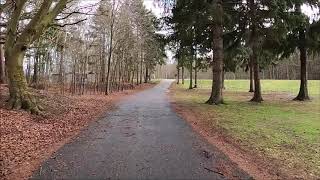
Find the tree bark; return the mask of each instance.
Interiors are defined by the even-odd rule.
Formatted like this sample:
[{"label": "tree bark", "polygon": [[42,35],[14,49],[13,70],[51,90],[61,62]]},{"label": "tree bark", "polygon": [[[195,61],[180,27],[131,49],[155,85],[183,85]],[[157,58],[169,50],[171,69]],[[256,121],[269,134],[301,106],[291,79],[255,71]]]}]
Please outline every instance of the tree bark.
[{"label": "tree bark", "polygon": [[106,33],[104,32],[102,36],[102,48],[101,52],[102,51],[100,56],[101,60],[101,66],[100,68],[101,72],[100,81],[103,85],[105,83],[106,65],[106,57],[105,59],[106,49],[105,45],[106,43]]},{"label": "tree bark", "polygon": [[181,71],[182,80],[182,84],[186,83],[185,82],[184,79],[185,81],[184,76],[184,65],[182,65],[182,71],[181,69],[182,73]]},{"label": "tree bark", "polygon": [[193,89],[193,64],[191,60],[190,64],[190,68],[189,66],[190,72],[190,78],[189,85],[189,89]]},{"label": "tree bark", "polygon": [[107,73],[106,82],[105,95],[109,95],[110,93],[110,75],[111,63],[113,48],[113,41],[114,25],[115,21],[114,14],[115,8],[114,10],[115,6],[114,8],[115,4],[115,1],[113,1],[113,4],[111,13],[111,17],[110,32],[110,42],[108,58],[107,67]]},{"label": "tree bark", "polygon": [[12,51],[12,53],[6,52],[6,65],[8,73],[9,83],[9,87],[10,97],[8,101],[9,108],[16,109],[23,109],[31,111],[31,113],[38,114],[40,113],[39,108],[36,104],[35,100],[29,91],[27,87],[27,83],[25,78],[24,76],[23,65],[23,61],[25,52],[14,50],[16,51]]},{"label": "tree bark", "polygon": [[3,44],[0,44],[0,84],[3,84],[5,82],[5,78],[4,63],[4,53]]},{"label": "tree bark", "polygon": [[251,100],[251,101],[256,102],[262,102],[263,100],[261,92],[261,86],[259,74],[259,67],[256,55],[253,55],[253,63],[254,79],[254,95],[252,99]]},{"label": "tree bark", "polygon": [[140,75],[139,84],[142,84],[143,72],[143,66],[144,54],[145,53],[141,52],[141,56],[140,67]]},{"label": "tree bark", "polygon": [[144,66],[146,66],[145,69],[145,83],[148,83],[149,77],[149,70],[147,65]]},{"label": "tree bark", "polygon": [[250,80],[250,85],[249,92],[254,92],[253,76],[253,66],[252,59],[248,60],[251,62],[249,62],[249,66]]},{"label": "tree bark", "polygon": [[180,84],[180,67],[181,66],[177,65],[177,84]]},{"label": "tree bark", "polygon": [[198,78],[198,74],[197,63],[197,59],[195,59],[195,69],[194,67],[195,71],[194,82],[194,88],[195,88],[199,87],[197,86]]},{"label": "tree bark", "polygon": [[300,65],[301,63],[300,72],[300,89],[298,94],[296,98],[294,98],[294,100],[303,101],[308,100],[310,99],[308,94],[307,79],[307,51],[305,45],[305,43],[306,39],[304,30],[300,30],[299,35],[300,45],[299,49],[300,53]]},{"label": "tree bark", "polygon": [[256,6],[254,0],[250,0],[249,3],[249,4],[251,11],[252,21],[253,21],[250,28],[251,29],[250,40],[250,41],[252,52],[251,56],[250,54],[250,59],[252,62],[253,67],[254,85],[254,95],[251,101],[256,102],[262,102],[263,100],[261,92],[261,86],[259,74],[259,68],[257,51],[258,47],[258,37],[256,24],[255,20],[256,10]]},{"label": "tree bark", "polygon": [[206,103],[209,104],[214,104],[218,105],[223,103],[222,81],[223,71],[223,61],[224,57],[223,52],[223,11],[222,2],[223,1],[219,0],[216,5],[218,7],[216,8],[219,12],[219,16],[214,24],[213,31],[213,52],[212,75],[212,88],[211,95],[209,99]]},{"label": "tree bark", "polygon": [[36,52],[34,66],[33,72],[32,83],[33,84],[34,84],[36,88],[38,84],[38,78],[39,62],[39,55],[40,57],[39,52],[41,50],[37,49]]},{"label": "tree bark", "polygon": [[139,62],[137,62],[136,65],[136,85],[139,85]]},{"label": "tree bark", "polygon": [[64,48],[62,44],[59,48],[60,57],[59,68],[59,81],[61,94],[64,94],[65,89],[64,88]]},{"label": "tree bark", "polygon": [[112,50],[112,42],[110,42],[109,53],[108,57],[107,70],[106,85],[105,91],[105,95],[109,95],[110,91],[110,72],[111,66]]}]

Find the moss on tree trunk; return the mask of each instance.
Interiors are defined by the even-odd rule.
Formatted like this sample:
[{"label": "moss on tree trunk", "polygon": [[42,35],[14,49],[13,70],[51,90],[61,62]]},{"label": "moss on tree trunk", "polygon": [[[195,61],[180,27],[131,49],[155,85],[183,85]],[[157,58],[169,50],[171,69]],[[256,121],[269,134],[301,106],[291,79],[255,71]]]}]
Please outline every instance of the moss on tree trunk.
[{"label": "moss on tree trunk", "polygon": [[32,94],[29,92],[24,74],[23,67],[23,63],[24,53],[22,52],[17,52],[10,54],[6,53],[6,65],[8,73],[9,85],[10,99],[9,97],[8,104],[9,108],[16,109],[22,109],[27,110],[34,114],[38,114],[41,112],[40,111]]}]

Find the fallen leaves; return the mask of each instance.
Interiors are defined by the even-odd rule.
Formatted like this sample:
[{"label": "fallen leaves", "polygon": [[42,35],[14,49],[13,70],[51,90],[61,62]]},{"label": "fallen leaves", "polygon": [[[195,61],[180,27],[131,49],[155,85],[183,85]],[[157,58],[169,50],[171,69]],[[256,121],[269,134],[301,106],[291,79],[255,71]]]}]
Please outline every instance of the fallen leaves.
[{"label": "fallen leaves", "polygon": [[100,95],[66,96],[59,95],[55,93],[43,91],[39,91],[35,93],[45,110],[42,116],[36,116],[24,111],[9,110],[4,107],[5,101],[8,97],[8,89],[4,86],[0,86],[0,141],[0,179],[27,179],[40,165],[46,159],[60,147],[78,134],[80,130],[87,126],[91,122],[106,112],[114,107],[115,102],[136,91],[151,87],[152,85],[148,84],[139,87],[134,90],[125,91],[108,96]]}]

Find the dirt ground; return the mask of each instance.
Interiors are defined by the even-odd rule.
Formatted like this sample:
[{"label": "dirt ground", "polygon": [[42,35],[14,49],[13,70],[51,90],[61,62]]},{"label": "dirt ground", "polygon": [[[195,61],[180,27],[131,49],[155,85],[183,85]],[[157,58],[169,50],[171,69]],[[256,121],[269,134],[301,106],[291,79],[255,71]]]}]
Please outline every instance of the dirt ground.
[{"label": "dirt ground", "polygon": [[91,122],[103,116],[106,112],[115,108],[114,103],[131,94],[154,86],[154,84],[145,84],[135,88],[134,90],[128,90],[107,96],[101,95],[93,95],[73,96],[67,95],[63,96],[55,93],[44,91],[36,91],[35,94],[45,109],[41,116],[36,116],[24,111],[20,111],[10,110],[5,108],[5,102],[8,97],[8,89],[5,85],[0,86],[0,140],[1,144],[0,149],[0,179],[26,179],[31,176],[32,172],[38,168],[43,161],[78,134],[84,128]]}]

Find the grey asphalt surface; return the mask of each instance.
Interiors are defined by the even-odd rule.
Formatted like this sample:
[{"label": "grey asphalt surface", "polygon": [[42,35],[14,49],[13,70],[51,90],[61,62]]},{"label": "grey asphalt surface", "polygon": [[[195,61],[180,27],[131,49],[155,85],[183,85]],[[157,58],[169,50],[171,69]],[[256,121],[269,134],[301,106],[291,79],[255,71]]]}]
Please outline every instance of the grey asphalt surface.
[{"label": "grey asphalt surface", "polygon": [[[109,113],[103,118],[93,123],[86,129],[82,131],[78,137],[60,149],[50,158],[36,171],[31,179],[160,179],[227,179],[223,174],[218,173],[217,162],[222,159],[228,162],[228,158],[221,153],[213,146],[209,144],[201,137],[182,119],[171,109],[166,93],[172,81],[170,80],[163,80],[160,84],[155,87],[136,94],[118,103],[118,108],[114,111]],[[249,179],[250,177],[240,169],[235,168],[232,173],[233,177],[237,179]]]}]

